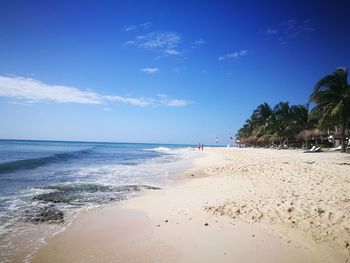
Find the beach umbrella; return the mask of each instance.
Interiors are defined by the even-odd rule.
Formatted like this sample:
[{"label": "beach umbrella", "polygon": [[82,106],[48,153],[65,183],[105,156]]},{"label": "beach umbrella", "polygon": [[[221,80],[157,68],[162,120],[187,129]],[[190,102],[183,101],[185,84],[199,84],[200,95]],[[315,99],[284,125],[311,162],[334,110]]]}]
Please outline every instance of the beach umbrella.
[{"label": "beach umbrella", "polygon": [[314,129],[310,131],[310,133],[309,138],[312,139],[318,139],[325,136],[329,137],[328,136],[327,132],[317,129]]},{"label": "beach umbrella", "polygon": [[245,138],[241,138],[238,140],[236,140],[236,143],[239,144],[244,144],[245,142]]},{"label": "beach umbrella", "polygon": [[261,136],[260,138],[258,138],[257,142],[269,142],[269,140],[271,137],[271,135],[265,135]]},{"label": "beach umbrella", "polygon": [[273,143],[280,140],[281,138],[280,137],[275,135],[271,135],[271,138],[270,136],[269,141]]},{"label": "beach umbrella", "polygon": [[265,141],[263,136],[261,137],[259,137],[257,141],[258,142],[264,142]]},{"label": "beach umbrella", "polygon": [[311,135],[315,137],[318,137],[322,135],[324,133],[320,130],[318,129],[314,129],[312,130],[311,131]]},{"label": "beach umbrella", "polygon": [[[341,139],[342,137],[342,136],[341,132],[337,132],[333,134],[333,138],[336,139]],[[349,132],[345,132],[345,135],[348,136],[349,136]]]},{"label": "beach umbrella", "polygon": [[257,136],[251,136],[247,138],[246,139],[246,144],[255,144],[257,142],[258,138]]},{"label": "beach umbrella", "polygon": [[295,137],[297,141],[308,140],[311,138],[312,134],[310,130],[305,130],[301,131],[299,134],[298,133]]},{"label": "beach umbrella", "polygon": [[308,137],[309,141],[311,138],[311,140],[315,140],[316,145],[317,145],[317,141],[320,140],[322,141],[324,139],[328,139],[328,133],[318,129],[314,129],[310,131],[310,135]]}]

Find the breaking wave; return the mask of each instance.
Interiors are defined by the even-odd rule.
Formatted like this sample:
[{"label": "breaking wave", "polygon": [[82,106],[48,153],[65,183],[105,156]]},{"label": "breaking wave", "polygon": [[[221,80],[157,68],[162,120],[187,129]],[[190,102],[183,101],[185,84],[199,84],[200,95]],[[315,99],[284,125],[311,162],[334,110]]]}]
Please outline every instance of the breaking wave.
[{"label": "breaking wave", "polygon": [[54,154],[54,155],[37,158],[20,160],[12,161],[10,162],[0,163],[0,174],[5,173],[11,172],[19,170],[30,169],[34,169],[38,167],[46,165],[51,163],[55,163],[67,161],[73,159],[78,159],[83,157],[89,154],[94,150],[91,148],[73,152],[69,152]]}]

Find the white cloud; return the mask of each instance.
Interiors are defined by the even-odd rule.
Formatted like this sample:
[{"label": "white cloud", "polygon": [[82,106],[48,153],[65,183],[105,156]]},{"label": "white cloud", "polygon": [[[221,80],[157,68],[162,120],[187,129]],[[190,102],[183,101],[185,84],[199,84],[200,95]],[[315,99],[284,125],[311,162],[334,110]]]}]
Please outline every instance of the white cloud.
[{"label": "white cloud", "polygon": [[195,41],[194,41],[192,46],[193,48],[197,46],[203,45],[207,42],[201,38],[199,39]]},{"label": "white cloud", "polygon": [[110,103],[122,103],[140,107],[163,105],[174,107],[181,107],[186,106],[191,102],[180,99],[168,99],[167,95],[161,94],[157,95],[157,98],[144,98],[126,97],[114,95],[102,95],[92,91],[87,91],[72,87],[57,85],[50,85],[31,78],[16,77],[0,76],[0,97],[4,97],[11,98],[10,104],[25,105],[42,102],[65,103],[87,104],[104,105],[103,111],[109,111],[112,109],[107,105]]},{"label": "white cloud", "polygon": [[186,100],[178,99],[171,99],[165,94],[160,94],[156,95],[160,98],[160,103],[167,106],[174,107],[183,107],[188,105],[192,102]]},{"label": "white cloud", "polygon": [[268,36],[277,34],[279,32],[275,29],[272,29],[270,28],[266,30],[265,35]]},{"label": "white cloud", "polygon": [[110,101],[120,102],[143,107],[152,105],[152,101],[141,98],[135,98],[116,96],[106,96],[90,91],[81,90],[77,88],[58,85],[49,85],[33,79],[20,77],[8,77],[0,76],[0,96],[5,97],[14,98],[27,103],[45,102],[64,103],[93,104],[104,104]]},{"label": "white cloud", "polygon": [[131,40],[126,42],[123,44],[127,46],[128,45],[133,45],[137,43],[133,40]]},{"label": "white cloud", "polygon": [[249,52],[246,50],[239,50],[241,51],[230,53],[228,53],[224,55],[219,57],[218,60],[221,61],[228,59],[237,59],[242,56],[244,56]]},{"label": "white cloud", "polygon": [[8,77],[0,76],[0,96],[16,98],[21,100],[30,101],[50,101],[58,103],[70,103],[93,104],[101,104],[103,100],[102,96],[90,91],[83,91],[73,87],[69,87],[57,85],[48,85],[36,80],[28,78],[18,77]]},{"label": "white cloud", "polygon": [[167,106],[174,107],[183,107],[188,105],[192,102],[186,100],[176,99],[163,99],[162,98],[161,103]]},{"label": "white cloud", "polygon": [[139,36],[139,40],[140,39],[144,40],[140,44],[141,47],[152,49],[172,49],[177,47],[179,43],[181,38],[180,37],[177,33],[171,32],[169,32],[159,33],[152,32],[144,36]]},{"label": "white cloud", "polygon": [[24,106],[32,106],[33,104],[32,103],[27,101],[27,102],[12,101],[7,102],[10,104]]},{"label": "white cloud", "polygon": [[165,51],[164,49],[164,53],[167,55],[176,55],[174,56],[179,55],[181,54],[181,52],[174,49],[166,49]]},{"label": "white cloud", "polygon": [[153,99],[137,98],[126,97],[118,96],[104,96],[105,99],[110,101],[123,103],[130,104],[134,106],[145,107],[154,105],[154,103]]},{"label": "white cloud", "polygon": [[150,22],[147,22],[143,23],[135,25],[127,25],[123,27],[124,31],[128,32],[137,30],[141,29],[148,30],[146,29],[150,28],[151,24]]},{"label": "white cloud", "polygon": [[159,71],[159,68],[154,68],[146,67],[148,68],[144,68],[140,70],[146,73],[151,74],[155,73]]},{"label": "white cloud", "polygon": [[174,32],[150,32],[150,33],[143,35],[138,36],[132,40],[125,42],[126,45],[133,45],[139,48],[161,52],[165,55],[178,55],[182,53],[178,49],[181,42],[181,38],[180,35]]}]

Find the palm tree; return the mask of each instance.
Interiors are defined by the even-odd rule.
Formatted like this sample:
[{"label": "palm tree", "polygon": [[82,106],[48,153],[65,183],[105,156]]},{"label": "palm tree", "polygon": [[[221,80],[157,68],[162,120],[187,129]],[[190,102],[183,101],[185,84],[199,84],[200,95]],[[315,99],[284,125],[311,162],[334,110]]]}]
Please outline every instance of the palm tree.
[{"label": "palm tree", "polygon": [[251,117],[254,129],[252,130],[253,135],[260,136],[264,135],[267,127],[269,117],[273,114],[273,111],[268,103],[264,103],[259,105],[254,111]]},{"label": "palm tree", "polygon": [[289,143],[289,138],[294,135],[293,114],[292,108],[289,104],[288,102],[281,102],[274,107],[274,112],[269,121],[270,126],[269,126],[271,134],[275,135],[281,139],[280,142],[282,142],[282,140],[286,140],[288,145]]},{"label": "palm tree", "polygon": [[299,133],[300,131],[305,130],[316,128],[317,124],[318,118],[309,114],[309,105],[292,105],[291,108],[292,120],[292,124],[294,127],[294,133],[295,135]]},{"label": "palm tree", "polygon": [[239,129],[236,135],[236,138],[240,140],[241,139],[246,138],[250,136],[251,136],[253,128],[252,124],[251,119],[247,119],[245,123],[242,128]]},{"label": "palm tree", "polygon": [[313,93],[310,96],[310,101],[316,102],[316,105],[311,112],[316,115],[321,116],[319,123],[320,126],[323,127],[329,123],[335,121],[339,126],[341,130],[341,151],[346,152],[345,143],[346,138],[345,135],[348,129],[350,114],[350,87],[348,81],[348,73],[347,68],[338,68],[331,74],[326,76],[320,80],[318,82],[315,86]]}]

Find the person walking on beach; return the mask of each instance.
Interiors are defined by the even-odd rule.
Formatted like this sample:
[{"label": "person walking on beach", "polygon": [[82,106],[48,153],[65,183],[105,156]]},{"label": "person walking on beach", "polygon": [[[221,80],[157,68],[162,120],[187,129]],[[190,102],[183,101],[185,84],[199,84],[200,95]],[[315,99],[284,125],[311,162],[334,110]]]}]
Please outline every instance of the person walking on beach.
[{"label": "person walking on beach", "polygon": [[204,144],[201,144],[201,149],[203,152],[204,146]]},{"label": "person walking on beach", "polygon": [[198,147],[198,151],[202,150],[201,149],[201,144],[199,142]]}]

